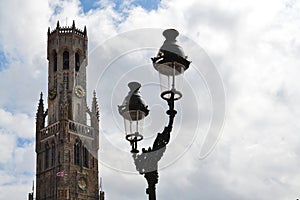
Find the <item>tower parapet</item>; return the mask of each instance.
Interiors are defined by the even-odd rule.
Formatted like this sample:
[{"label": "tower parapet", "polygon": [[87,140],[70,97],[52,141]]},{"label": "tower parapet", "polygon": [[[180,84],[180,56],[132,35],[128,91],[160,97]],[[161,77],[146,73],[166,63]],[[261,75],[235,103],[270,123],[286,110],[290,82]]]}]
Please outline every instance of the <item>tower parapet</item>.
[{"label": "tower parapet", "polygon": [[67,33],[74,34],[78,35],[82,37],[87,37],[87,35],[86,26],[85,26],[83,31],[80,29],[75,27],[75,22],[73,19],[73,23],[72,26],[62,26],[61,28],[58,21],[58,24],[55,30],[50,31],[50,26],[48,29],[48,37],[54,34],[65,34]]}]

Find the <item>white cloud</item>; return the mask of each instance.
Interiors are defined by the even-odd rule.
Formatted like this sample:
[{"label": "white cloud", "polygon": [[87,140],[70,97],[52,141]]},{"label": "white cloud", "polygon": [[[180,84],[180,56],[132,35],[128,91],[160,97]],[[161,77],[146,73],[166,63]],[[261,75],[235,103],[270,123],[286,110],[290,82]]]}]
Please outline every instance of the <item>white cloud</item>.
[{"label": "white cloud", "polygon": [[[32,184],[32,180],[26,181],[25,182],[24,177],[20,177],[22,176],[18,177],[18,181],[13,184],[9,184],[3,185],[1,186],[1,190],[0,199],[7,199],[11,198],[18,199],[27,199],[28,197],[28,193],[31,192]],[[16,193],[16,189],[17,187],[17,191]],[[2,175],[1,177],[3,177]]]},{"label": "white cloud", "polygon": [[[199,135],[183,157],[173,164],[160,172],[160,179],[157,189],[157,194],[160,199],[259,199],[263,200],[276,199],[286,200],[299,198],[300,177],[298,176],[299,156],[299,129],[298,120],[300,116],[300,97],[298,78],[300,73],[299,62],[300,45],[299,32],[299,11],[300,3],[295,1],[268,0],[258,1],[195,1],[166,0],[161,2],[157,10],[147,11],[141,7],[126,6],[126,14],[113,10],[112,2],[100,1],[101,7],[84,14],[78,0],[66,1],[39,1],[32,0],[24,2],[12,1],[0,3],[0,22],[2,29],[0,36],[0,50],[5,52],[9,61],[8,68],[0,72],[0,150],[1,154],[0,175],[0,189],[6,193],[1,194],[0,199],[12,198],[11,194],[17,195],[14,199],[24,198],[31,187],[30,177],[19,175],[23,172],[33,172],[35,163],[33,143],[17,148],[17,138],[32,138],[34,134],[34,120],[39,92],[46,91],[47,86],[46,33],[49,26],[54,29],[58,19],[63,27],[67,22],[69,26],[74,18],[79,29],[87,25],[90,57],[95,55],[98,45],[117,34],[139,28],[176,28],[183,34],[188,36],[203,47],[219,70],[224,82],[226,93],[226,122],[222,136],[212,154],[204,160],[197,160],[204,136]],[[100,173],[104,178],[104,188],[109,199],[121,199],[125,196],[131,199],[141,199],[146,197],[144,191],[146,184],[142,176],[124,174],[101,165]],[[103,120],[101,126],[111,134],[106,136],[109,141],[123,139],[123,134],[116,134],[115,129],[109,125],[110,120]],[[103,107],[102,103],[101,118],[109,117],[111,107]],[[205,121],[199,129],[204,131],[210,117],[203,113],[199,114]],[[118,159],[118,155],[111,155],[105,148],[100,154],[105,153],[104,158]],[[110,91],[98,94],[100,102],[106,102],[105,98]],[[181,129],[185,134],[190,127],[183,123]],[[198,96],[206,98],[208,94],[195,90]],[[192,103],[182,112],[193,112]],[[99,67],[94,60],[90,62],[89,68]],[[210,112],[209,108],[199,106],[199,111]],[[23,188],[18,194],[11,192],[16,187]],[[128,60],[133,64],[138,57],[128,59]],[[166,154],[177,146],[168,147]],[[187,122],[192,123],[192,118],[185,117]],[[126,145],[122,140],[116,144]],[[97,77],[91,75],[93,83]],[[28,162],[23,166],[25,156]],[[12,166],[15,172],[9,171]],[[21,178],[27,181],[16,181]],[[144,40],[152,40],[150,36]],[[205,98],[202,103],[207,103]],[[188,53],[188,47],[184,47]],[[175,130],[179,125],[175,124]],[[15,183],[12,187],[9,183]]]},{"label": "white cloud", "polygon": [[34,137],[35,128],[34,128],[33,124],[35,124],[35,120],[27,115],[22,113],[13,114],[2,109],[0,109],[0,124],[1,128],[5,129],[16,134],[18,137],[25,138],[30,138]]},{"label": "white cloud", "polygon": [[0,148],[1,156],[0,165],[2,165],[6,163],[10,163],[11,159],[12,158],[14,149],[16,145],[16,137],[12,134],[7,133],[2,129],[0,129]]}]

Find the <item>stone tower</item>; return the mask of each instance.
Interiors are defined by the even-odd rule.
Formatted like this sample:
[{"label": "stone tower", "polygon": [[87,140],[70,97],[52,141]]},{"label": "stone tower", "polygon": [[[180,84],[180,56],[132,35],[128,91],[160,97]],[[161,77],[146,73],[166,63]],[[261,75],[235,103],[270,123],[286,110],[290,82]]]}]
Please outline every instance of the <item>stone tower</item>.
[{"label": "stone tower", "polygon": [[55,30],[51,31],[48,29],[47,55],[48,63],[48,109],[44,108],[43,97],[41,93],[36,118],[36,153],[37,157],[36,164],[36,200],[61,200],[72,199],[99,200],[98,169],[99,127],[99,114],[97,101],[95,92],[92,100],[92,104],[90,108],[87,106],[86,91],[87,86],[86,81],[86,71],[88,56],[87,48],[88,42],[86,26],[83,31],[76,28],[74,20],[71,27],[61,27],[58,22]]}]

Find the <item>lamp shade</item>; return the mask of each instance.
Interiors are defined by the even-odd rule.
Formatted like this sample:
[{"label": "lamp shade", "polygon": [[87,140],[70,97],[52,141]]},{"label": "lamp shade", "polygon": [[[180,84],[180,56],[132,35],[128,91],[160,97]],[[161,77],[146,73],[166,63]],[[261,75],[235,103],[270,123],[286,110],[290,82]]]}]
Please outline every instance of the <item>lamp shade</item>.
[{"label": "lamp shade", "polygon": [[168,29],[163,32],[163,34],[166,39],[160,49],[156,57],[152,58],[153,66],[159,73],[161,89],[162,94],[160,95],[164,98],[168,98],[172,90],[175,94],[175,100],[179,99],[182,96],[180,91],[181,89],[181,84],[183,81],[183,77],[184,71],[188,69],[191,62],[187,60],[183,50],[177,43],[176,38],[179,34],[177,30],[173,29]]},{"label": "lamp shade", "polygon": [[128,94],[125,98],[122,104],[123,105],[118,106],[120,115],[124,118],[124,125],[125,129],[126,139],[131,142],[135,141],[139,141],[143,139],[142,133],[143,125],[144,118],[149,114],[148,106],[146,106],[145,102],[142,97],[139,90],[141,86],[141,84],[137,82],[130,82],[128,85],[130,89],[129,93]]}]

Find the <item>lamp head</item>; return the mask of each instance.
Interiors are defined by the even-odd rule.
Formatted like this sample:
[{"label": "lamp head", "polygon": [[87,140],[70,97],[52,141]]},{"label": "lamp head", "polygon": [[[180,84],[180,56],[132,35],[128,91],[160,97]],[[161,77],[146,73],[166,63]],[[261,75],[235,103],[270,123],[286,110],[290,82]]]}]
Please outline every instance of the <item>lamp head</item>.
[{"label": "lamp head", "polygon": [[128,94],[125,98],[121,106],[119,106],[119,112],[125,119],[133,121],[141,120],[142,119],[149,114],[149,112],[148,107],[143,99],[142,95],[140,93],[139,89],[141,88],[141,84],[137,82],[132,82],[128,83],[128,88],[129,86],[130,90]]},{"label": "lamp head", "polygon": [[162,95],[164,99],[169,99],[166,94],[170,94],[170,91],[177,91],[179,95],[174,99],[180,99],[182,96],[177,86],[179,82],[174,79],[180,79],[185,71],[188,69],[191,62],[187,60],[187,57],[184,52],[182,47],[177,44],[176,38],[179,34],[178,30],[172,29],[168,29],[163,32],[163,34],[166,39],[160,49],[156,57],[152,58],[153,65],[155,69],[159,72],[160,78],[160,83],[162,91]]}]

